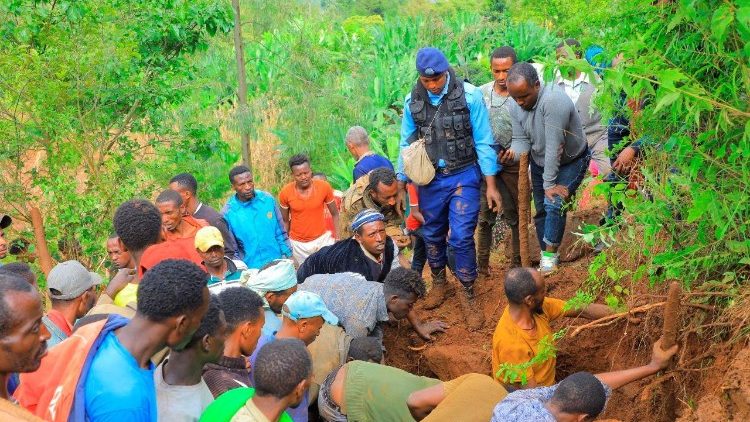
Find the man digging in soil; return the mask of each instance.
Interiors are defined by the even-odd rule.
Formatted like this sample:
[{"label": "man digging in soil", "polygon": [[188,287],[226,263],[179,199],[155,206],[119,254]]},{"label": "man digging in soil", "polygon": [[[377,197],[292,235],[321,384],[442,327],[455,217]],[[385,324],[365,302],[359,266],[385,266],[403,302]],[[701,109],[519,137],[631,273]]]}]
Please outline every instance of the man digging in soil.
[{"label": "man digging in soil", "polygon": [[591,304],[582,310],[578,309],[564,310],[565,301],[558,299],[546,297],[546,283],[540,272],[530,268],[514,268],[507,272],[504,284],[508,305],[503,312],[493,335],[492,365],[493,373],[499,381],[508,383],[515,387],[553,386],[555,379],[555,368],[556,360],[554,356],[530,366],[524,371],[529,384],[521,386],[520,375],[510,374],[507,379],[498,373],[501,365],[505,363],[516,365],[527,363],[542,351],[545,337],[551,341],[553,332],[549,323],[560,317],[580,317],[592,320],[604,317],[613,313],[607,305]]}]

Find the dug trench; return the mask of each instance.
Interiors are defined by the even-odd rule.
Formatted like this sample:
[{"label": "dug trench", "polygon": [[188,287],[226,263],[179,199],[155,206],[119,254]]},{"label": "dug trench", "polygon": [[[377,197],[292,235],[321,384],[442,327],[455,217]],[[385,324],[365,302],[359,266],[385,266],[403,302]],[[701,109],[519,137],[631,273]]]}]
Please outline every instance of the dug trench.
[{"label": "dug trench", "polygon": [[[729,336],[720,330],[722,324],[716,323],[718,330],[683,330],[678,340],[680,350],[672,367],[653,376],[618,389],[612,395],[600,420],[623,421],[701,421],[750,420],[750,351],[746,344],[729,342]],[[439,319],[451,325],[446,333],[437,334],[433,341],[425,344],[419,340],[407,322],[394,323],[385,328],[386,363],[412,373],[447,380],[472,372],[491,375],[491,342],[494,329],[506,305],[502,282],[507,266],[500,245],[500,252],[492,255],[490,276],[478,279],[475,286],[477,309],[485,318],[484,328],[473,332],[467,329],[464,317],[456,301],[449,297],[441,307],[428,311],[416,305],[418,313],[425,320]],[[581,330],[576,336],[570,336],[575,329],[589,320],[561,318],[552,325],[555,331],[569,326],[566,336],[558,343],[556,381],[578,370],[599,373],[639,366],[649,362],[652,345],[661,335],[663,317],[661,307],[657,306],[632,318],[622,317],[605,326]],[[564,264],[557,272],[547,277],[548,296],[566,299],[574,296],[588,276],[588,267],[593,257],[592,251],[568,235],[561,248]],[[568,227],[577,227],[581,222],[594,223],[600,214],[599,209],[571,213]],[[661,294],[666,294],[666,286],[650,290],[642,283],[642,291],[632,292],[632,297],[654,297],[649,303],[658,302]],[[703,310],[691,308],[682,312],[682,324],[688,324],[692,314]],[[452,295],[458,292],[457,281],[452,279]],[[642,301],[628,303],[632,307],[647,304]]]}]

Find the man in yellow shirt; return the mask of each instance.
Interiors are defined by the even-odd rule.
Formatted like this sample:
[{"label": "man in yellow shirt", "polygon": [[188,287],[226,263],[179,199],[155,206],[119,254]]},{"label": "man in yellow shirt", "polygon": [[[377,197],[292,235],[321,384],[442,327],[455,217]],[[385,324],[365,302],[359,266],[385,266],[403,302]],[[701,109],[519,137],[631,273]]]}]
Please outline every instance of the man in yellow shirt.
[{"label": "man in yellow shirt", "polygon": [[549,323],[563,316],[572,317],[580,317],[594,320],[612,314],[611,309],[606,305],[592,304],[583,309],[573,309],[565,310],[565,301],[558,299],[546,297],[546,284],[540,272],[531,268],[515,268],[508,271],[504,283],[505,291],[508,303],[496,327],[493,337],[492,366],[494,375],[497,380],[513,387],[519,388],[550,386],[555,383],[555,365],[557,360],[553,357],[533,364],[524,370],[527,384],[523,385],[521,374],[498,375],[499,366],[504,363],[515,365],[526,363],[539,354],[542,348],[542,341],[546,336],[551,343],[553,331]]}]

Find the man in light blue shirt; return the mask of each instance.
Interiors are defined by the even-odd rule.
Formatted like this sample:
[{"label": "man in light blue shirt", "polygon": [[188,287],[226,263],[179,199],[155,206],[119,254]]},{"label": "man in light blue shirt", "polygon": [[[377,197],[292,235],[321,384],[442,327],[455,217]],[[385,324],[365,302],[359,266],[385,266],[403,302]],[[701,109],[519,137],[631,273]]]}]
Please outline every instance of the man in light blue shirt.
[{"label": "man in light blue shirt", "polygon": [[287,241],[288,237],[281,225],[280,213],[275,200],[269,193],[254,189],[253,177],[249,168],[245,166],[236,166],[229,172],[229,179],[236,194],[231,197],[223,210],[224,217],[236,239],[244,261],[248,268],[259,269],[273,260],[291,257],[292,253]]},{"label": "man in light blue shirt", "polygon": [[[479,211],[480,177],[484,176],[487,186],[487,199],[491,209],[497,210],[501,203],[495,181],[498,165],[488,114],[481,91],[476,87],[459,79],[440,50],[430,47],[419,49],[416,60],[419,78],[412,91],[405,99],[401,131],[400,151],[416,141],[424,138],[426,151],[436,171],[434,179],[426,185],[419,186],[420,208],[425,220],[422,229],[427,251],[427,259],[432,272],[433,287],[425,303],[425,309],[432,309],[441,305],[445,298],[446,284],[447,244],[455,251],[455,274],[464,288],[464,294],[457,295],[470,329],[477,330],[483,325],[483,316],[475,309],[473,301],[473,284],[477,276],[477,269],[474,236]],[[398,162],[398,175],[401,192],[405,189],[408,177],[404,172],[403,158],[400,154]]]}]

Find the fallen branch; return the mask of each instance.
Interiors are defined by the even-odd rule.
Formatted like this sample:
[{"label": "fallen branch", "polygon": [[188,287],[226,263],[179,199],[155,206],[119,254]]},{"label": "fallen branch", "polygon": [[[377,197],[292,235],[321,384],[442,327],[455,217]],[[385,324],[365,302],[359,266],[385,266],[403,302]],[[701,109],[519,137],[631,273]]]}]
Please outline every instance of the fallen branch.
[{"label": "fallen branch", "polygon": [[640,397],[640,401],[646,401],[651,398],[652,392],[655,388],[665,382],[674,378],[676,374],[673,371],[669,373],[657,378],[646,386],[643,390]]},{"label": "fallen branch", "polygon": [[666,302],[659,302],[634,308],[628,311],[614,314],[595,320],[577,327],[571,334],[571,337],[574,337],[582,331],[588,329],[606,326],[611,324],[620,319],[636,313],[642,313],[657,307],[663,306]]},{"label": "fallen branch", "polygon": [[529,153],[523,153],[520,157],[518,186],[519,192],[518,205],[519,227],[519,242],[522,267],[531,267],[531,259],[529,251],[528,228],[530,221],[530,210],[529,175]]},{"label": "fallen branch", "polygon": [[673,347],[676,343],[679,321],[680,301],[682,290],[681,285],[677,282],[672,282],[669,287],[666,304],[664,311],[664,318],[662,334],[662,341],[661,346],[662,350],[667,350]]}]

